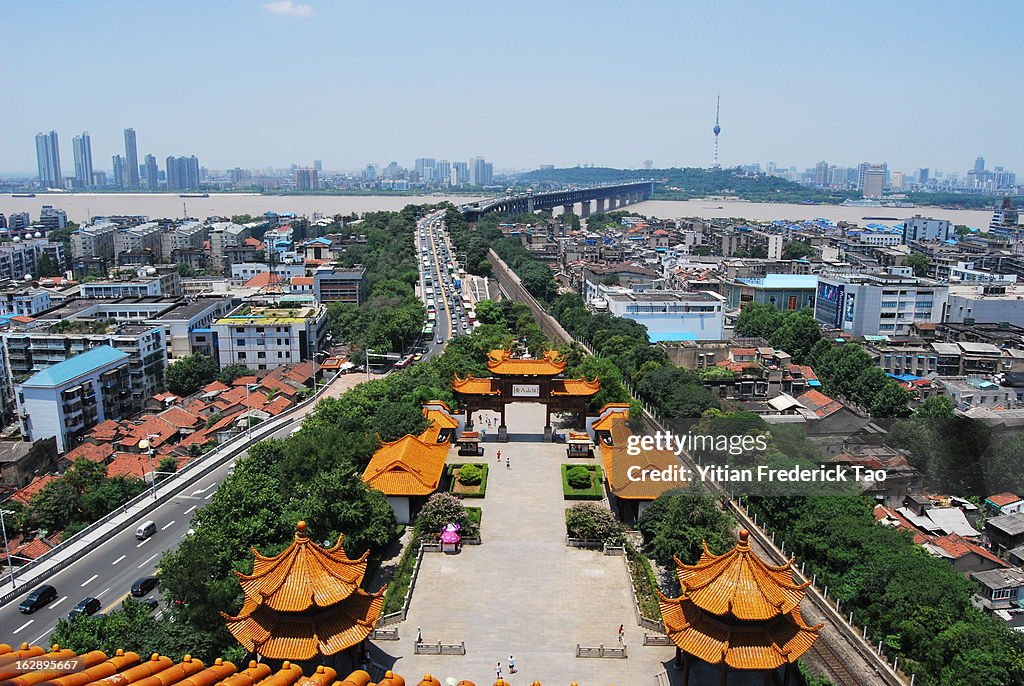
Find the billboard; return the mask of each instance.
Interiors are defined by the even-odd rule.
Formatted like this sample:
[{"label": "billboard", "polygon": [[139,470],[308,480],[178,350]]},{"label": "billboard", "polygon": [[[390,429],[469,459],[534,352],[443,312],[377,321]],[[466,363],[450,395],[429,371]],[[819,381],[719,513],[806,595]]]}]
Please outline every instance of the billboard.
[{"label": "billboard", "polygon": [[845,286],[832,284],[819,280],[817,291],[816,302],[816,310],[827,316],[818,318],[822,323],[837,328],[841,328],[843,315],[843,308],[845,300]]}]

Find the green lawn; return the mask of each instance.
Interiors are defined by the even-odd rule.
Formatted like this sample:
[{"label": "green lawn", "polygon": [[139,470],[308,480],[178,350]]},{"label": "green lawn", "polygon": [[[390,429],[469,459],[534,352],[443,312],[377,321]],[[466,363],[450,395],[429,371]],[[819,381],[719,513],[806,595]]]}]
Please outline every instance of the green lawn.
[{"label": "green lawn", "polygon": [[[600,466],[596,465],[583,465],[561,464],[563,492],[565,500],[601,500],[604,496],[602,484],[602,471]],[[591,483],[589,488],[581,489],[577,489],[570,486],[568,482],[567,473],[569,469],[578,466],[587,469],[591,474]]]},{"label": "green lawn", "polygon": [[466,485],[459,483],[457,478],[459,469],[466,465],[463,464],[451,464],[446,467],[445,489],[458,496],[465,498],[485,498],[489,466],[485,463],[467,463],[480,468],[482,472],[482,478],[480,484],[476,485]]}]

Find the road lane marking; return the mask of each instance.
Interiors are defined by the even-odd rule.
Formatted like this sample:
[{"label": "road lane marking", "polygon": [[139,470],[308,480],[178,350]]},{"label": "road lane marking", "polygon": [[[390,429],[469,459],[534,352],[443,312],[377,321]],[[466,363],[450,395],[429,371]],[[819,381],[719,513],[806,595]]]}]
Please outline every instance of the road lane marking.
[{"label": "road lane marking", "polygon": [[215,485],[211,484],[201,489],[194,490],[194,491],[190,494],[194,496],[197,495],[204,493],[212,487]]},{"label": "road lane marking", "polygon": [[105,594],[110,591],[110,587],[108,587],[94,597],[98,598],[97,599],[102,597]]},{"label": "road lane marking", "polygon": [[176,520],[171,520],[171,521],[162,527],[161,526],[161,531],[165,530],[174,524]]},{"label": "road lane marking", "polygon": [[138,566],[139,570],[140,569],[145,566],[159,555],[159,553],[157,553],[148,558],[139,565]]},{"label": "road lane marking", "polygon": [[51,627],[38,637],[31,642],[30,645],[34,644],[38,644],[41,640],[52,632],[56,628],[55,627]]},{"label": "road lane marking", "polygon": [[204,500],[207,500],[211,498],[215,493],[215,491],[210,493],[204,497]]},{"label": "road lane marking", "polygon": [[126,555],[121,555],[121,556],[114,561],[113,561],[112,565],[116,565],[126,557]]},{"label": "road lane marking", "polygon": [[17,629],[12,632],[13,634],[17,634],[18,633],[27,627],[34,622],[34,619],[28,621]]},{"label": "road lane marking", "polygon": [[97,578],[98,578],[98,574],[94,574],[94,575],[80,585],[80,587],[84,587],[93,581]]},{"label": "road lane marking", "polygon": [[102,611],[107,612],[111,611],[118,603],[121,603],[124,599],[130,595],[130,591],[111,601]]},{"label": "road lane marking", "polygon": [[186,515],[190,513],[195,510],[197,506],[195,505],[193,505],[184,512]]},{"label": "road lane marking", "polygon": [[48,609],[53,609],[59,605],[65,600],[69,597],[68,596],[64,596],[52,604],[48,606]]},{"label": "road lane marking", "polygon": [[143,542],[138,543],[136,547],[139,548],[146,544],[147,543],[151,540],[151,538],[147,538],[142,541]]}]

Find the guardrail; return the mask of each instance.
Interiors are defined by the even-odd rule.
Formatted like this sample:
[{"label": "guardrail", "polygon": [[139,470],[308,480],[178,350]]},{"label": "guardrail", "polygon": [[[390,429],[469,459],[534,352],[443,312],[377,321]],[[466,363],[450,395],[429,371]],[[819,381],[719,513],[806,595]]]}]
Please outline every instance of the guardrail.
[{"label": "guardrail", "polygon": [[437,655],[466,655],[466,650],[464,642],[446,644],[439,641],[435,643],[416,642],[414,645],[414,654]]},{"label": "guardrail", "polygon": [[[65,540],[33,561],[18,568],[14,577],[19,584],[0,596],[0,607],[79,560],[114,531],[123,529],[180,494],[183,490],[217,469],[255,442],[295,421],[295,415],[302,409],[316,403],[340,375],[336,375],[332,380],[324,384],[313,396],[291,408],[288,412],[258,425],[249,432],[243,432],[225,442],[209,453],[187,464],[173,476],[157,484],[155,490],[150,488]],[[22,575],[31,570],[39,570],[32,578],[20,579]],[[9,581],[3,587],[9,586],[13,583]]]},{"label": "guardrail", "polygon": [[597,647],[587,647],[577,644],[576,649],[576,658],[611,658],[624,659],[628,657],[626,645],[622,645],[618,647],[607,647],[601,644]]}]

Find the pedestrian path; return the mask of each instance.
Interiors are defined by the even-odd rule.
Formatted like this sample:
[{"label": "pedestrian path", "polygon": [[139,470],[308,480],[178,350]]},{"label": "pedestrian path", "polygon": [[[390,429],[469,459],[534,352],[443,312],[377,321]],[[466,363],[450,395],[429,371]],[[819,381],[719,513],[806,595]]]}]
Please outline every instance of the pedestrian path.
[{"label": "pedestrian path", "polygon": [[[571,502],[563,500],[560,467],[565,461],[565,445],[542,442],[543,405],[510,405],[508,417],[509,431],[537,433],[536,442],[488,443],[483,458],[459,458],[453,450],[448,461],[490,462],[486,499],[470,502],[483,508],[482,546],[465,546],[459,555],[426,554],[407,619],[400,628],[401,642],[376,644],[395,659],[394,670],[409,679],[429,673],[442,681],[451,676],[481,684],[494,683],[497,660],[503,661],[503,676],[508,679],[507,658],[514,654],[518,673],[509,681],[524,684],[539,680],[545,684],[652,684],[674,654],[674,648],[642,646],[643,630],[636,626],[623,558],[565,546],[564,510]],[[624,641],[629,649],[629,659],[576,659],[575,646],[617,645],[618,625],[625,625]],[[466,656],[429,656],[412,654],[418,626],[425,642],[466,643]],[[502,450],[500,465],[495,451]]]}]

